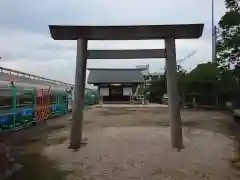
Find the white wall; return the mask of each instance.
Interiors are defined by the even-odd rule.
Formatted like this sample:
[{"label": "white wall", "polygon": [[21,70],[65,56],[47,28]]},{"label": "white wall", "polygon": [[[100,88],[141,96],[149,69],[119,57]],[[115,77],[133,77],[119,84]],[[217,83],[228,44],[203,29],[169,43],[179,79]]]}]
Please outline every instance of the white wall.
[{"label": "white wall", "polygon": [[124,87],[123,90],[123,95],[128,96],[131,94],[132,94],[132,87]]},{"label": "white wall", "polygon": [[100,88],[100,95],[103,96],[109,96],[109,88],[103,87],[105,88],[101,87]]}]

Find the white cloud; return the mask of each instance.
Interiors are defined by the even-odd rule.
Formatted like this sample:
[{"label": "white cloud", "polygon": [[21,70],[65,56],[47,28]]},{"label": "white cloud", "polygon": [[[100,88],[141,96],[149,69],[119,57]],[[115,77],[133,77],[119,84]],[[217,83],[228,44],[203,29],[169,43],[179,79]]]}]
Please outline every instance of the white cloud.
[{"label": "white cloud", "polygon": [[[50,36],[48,28],[48,24],[85,24],[89,25],[124,24],[159,24],[182,23],[205,23],[205,28],[203,38],[196,40],[177,40],[177,58],[179,59],[185,56],[190,52],[196,50],[197,54],[183,64],[186,69],[194,68],[197,64],[211,60],[211,0],[196,1],[188,0],[170,0],[166,1],[160,0],[124,0],[120,1],[108,0],[68,0],[36,1],[24,0],[20,1],[10,0],[2,0],[0,3],[0,21],[1,25],[0,34],[0,55],[4,59],[0,61],[0,65],[25,71],[59,80],[73,82],[75,68],[76,46],[76,42],[72,41],[54,41]],[[160,40],[149,41],[89,41],[89,49],[125,49],[164,48],[164,43]],[[150,64],[151,71],[159,71],[164,67],[165,59],[142,59],[140,60],[88,60],[88,67],[133,67],[138,64]],[[223,0],[216,2],[216,23],[224,11]]]}]

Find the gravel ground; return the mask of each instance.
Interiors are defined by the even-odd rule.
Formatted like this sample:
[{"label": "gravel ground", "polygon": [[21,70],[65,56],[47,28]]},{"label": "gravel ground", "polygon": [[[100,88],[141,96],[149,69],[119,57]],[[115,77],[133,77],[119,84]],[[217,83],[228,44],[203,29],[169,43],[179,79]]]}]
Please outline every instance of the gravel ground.
[{"label": "gravel ground", "polygon": [[60,180],[58,179],[77,180],[83,179],[88,180],[110,180],[154,179],[198,180],[202,179],[223,180],[227,179],[236,180],[240,178],[239,172],[231,163],[236,145],[235,140],[239,139],[240,130],[239,125],[235,124],[231,117],[224,113],[216,111],[204,111],[182,110],[182,116],[184,140],[185,149],[180,152],[175,151],[170,147],[168,108],[93,108],[85,110],[84,119],[84,135],[89,138],[88,144],[77,152],[67,149],[69,143],[68,139],[71,121],[66,116],[49,120],[45,123],[17,133],[9,137],[8,142],[17,160],[22,163],[25,167],[21,173],[12,178],[18,180],[24,179],[25,180]]}]

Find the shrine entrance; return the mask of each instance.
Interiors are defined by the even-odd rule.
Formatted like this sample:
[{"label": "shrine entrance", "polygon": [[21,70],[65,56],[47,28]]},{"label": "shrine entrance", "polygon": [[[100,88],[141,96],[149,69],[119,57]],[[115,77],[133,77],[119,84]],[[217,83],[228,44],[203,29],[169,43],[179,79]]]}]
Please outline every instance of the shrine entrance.
[{"label": "shrine entrance", "polygon": [[[183,142],[181,121],[177,78],[176,59],[176,50],[175,39],[195,39],[201,37],[203,32],[204,24],[180,24],[178,25],[153,25],[131,26],[72,26],[50,25],[49,27],[52,38],[56,40],[77,40],[77,53],[75,79],[75,88],[73,110],[73,120],[70,138],[70,143],[69,148],[75,149],[79,149],[81,144],[82,138],[83,115],[84,99],[84,94],[86,78],[86,69],[87,59],[125,59],[160,58],[166,58],[167,84],[169,111],[170,120],[171,138],[172,147],[179,150],[183,148]],[[127,50],[87,50],[87,44],[88,40],[140,40],[143,39],[164,39],[166,48],[162,49]]]},{"label": "shrine entrance", "polygon": [[122,86],[110,86],[109,89],[109,93],[110,101],[124,101],[123,88]]}]

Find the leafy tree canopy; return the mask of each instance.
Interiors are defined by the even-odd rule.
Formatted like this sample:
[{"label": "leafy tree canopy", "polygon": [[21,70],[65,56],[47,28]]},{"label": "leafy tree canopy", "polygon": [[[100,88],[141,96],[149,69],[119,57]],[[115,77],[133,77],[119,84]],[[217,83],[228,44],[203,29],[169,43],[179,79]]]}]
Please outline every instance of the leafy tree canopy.
[{"label": "leafy tree canopy", "polygon": [[225,5],[227,10],[219,22],[219,34],[220,32],[217,42],[217,61],[220,67],[226,68],[228,69],[240,62],[240,1],[238,0],[225,0]]}]

